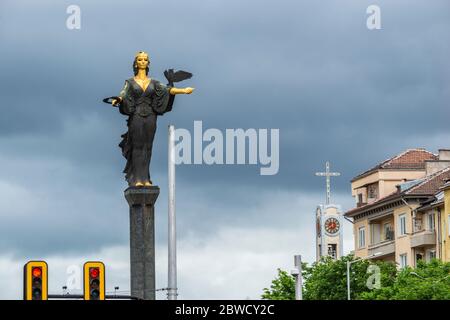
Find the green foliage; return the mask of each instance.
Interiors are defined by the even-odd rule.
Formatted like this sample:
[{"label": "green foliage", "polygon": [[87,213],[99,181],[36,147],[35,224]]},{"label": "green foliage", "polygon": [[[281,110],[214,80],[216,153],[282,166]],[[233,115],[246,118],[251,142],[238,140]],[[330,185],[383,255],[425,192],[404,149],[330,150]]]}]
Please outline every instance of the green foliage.
[{"label": "green foliage", "polygon": [[429,264],[421,261],[415,269],[410,268],[406,268],[400,271],[397,277],[392,285],[368,292],[361,296],[362,299],[379,300],[450,300],[450,262],[444,263],[439,260],[434,259]]},{"label": "green foliage", "polygon": [[[373,261],[363,260],[355,261],[351,254],[338,260],[334,260],[328,257],[310,266],[303,264],[303,299],[308,300],[342,300],[347,299],[347,284],[346,280],[347,266],[347,261],[353,261],[350,268],[351,290],[351,299],[380,300],[411,300],[450,299],[450,262],[445,263],[435,259],[429,263],[419,262],[415,269],[408,268],[398,271],[394,263],[379,261]],[[295,300],[295,279],[285,271],[278,269],[278,277],[272,281],[270,289],[264,287],[263,299],[280,300]],[[379,280],[380,287],[367,285],[377,282],[373,280],[378,276],[367,271],[370,264],[379,267]]]},{"label": "green foliage", "polygon": [[[304,300],[343,300],[347,299],[347,261],[354,261],[353,255],[347,255],[338,260],[327,257],[318,262],[313,264],[307,271],[308,274],[305,280],[304,289]],[[350,273],[351,299],[359,299],[360,295],[371,290],[367,285],[369,277],[373,278],[372,274],[367,272],[370,262],[366,260],[360,260],[351,263]],[[393,264],[380,261],[373,263],[380,268],[380,282],[381,286],[390,286],[394,281],[396,273],[396,269]]]},{"label": "green foliage", "polygon": [[295,281],[294,277],[289,274],[285,271],[278,269],[278,277],[272,281],[272,285],[271,285],[270,289],[266,288],[263,289],[264,292],[261,299],[274,300],[295,300]]}]

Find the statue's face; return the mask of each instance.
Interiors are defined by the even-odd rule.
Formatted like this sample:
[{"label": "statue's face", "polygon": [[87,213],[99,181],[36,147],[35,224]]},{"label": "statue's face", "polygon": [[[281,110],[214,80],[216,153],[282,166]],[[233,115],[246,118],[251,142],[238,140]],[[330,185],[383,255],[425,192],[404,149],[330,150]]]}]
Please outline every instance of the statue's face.
[{"label": "statue's face", "polygon": [[138,69],[146,69],[148,67],[149,63],[149,59],[147,54],[145,53],[140,53],[137,57],[136,62]]}]

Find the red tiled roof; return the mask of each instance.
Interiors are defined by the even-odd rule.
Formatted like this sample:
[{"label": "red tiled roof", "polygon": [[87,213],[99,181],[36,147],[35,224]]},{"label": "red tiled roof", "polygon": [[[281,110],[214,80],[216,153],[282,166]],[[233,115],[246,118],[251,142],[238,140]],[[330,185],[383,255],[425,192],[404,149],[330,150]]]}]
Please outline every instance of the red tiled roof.
[{"label": "red tiled roof", "polygon": [[425,160],[437,160],[440,158],[438,156],[424,149],[409,149],[403,152],[380,163],[374,167],[358,175],[351,180],[354,181],[363,176],[373,172],[380,169],[399,169],[403,170],[407,169],[414,170],[425,170]]},{"label": "red tiled roof", "polygon": [[427,177],[424,181],[417,185],[409,189],[404,191],[405,194],[418,195],[424,194],[426,195],[430,195],[434,194],[439,191],[440,188],[445,185],[450,177],[450,166],[440,171]]},{"label": "red tiled roof", "polygon": [[379,199],[369,204],[349,210],[343,215],[350,216],[356,213],[365,211],[385,202],[399,198],[406,195],[423,197],[424,196],[431,196],[440,191],[441,187],[445,185],[450,178],[450,166],[444,169],[426,177],[419,183],[401,192],[397,191],[385,197]]}]

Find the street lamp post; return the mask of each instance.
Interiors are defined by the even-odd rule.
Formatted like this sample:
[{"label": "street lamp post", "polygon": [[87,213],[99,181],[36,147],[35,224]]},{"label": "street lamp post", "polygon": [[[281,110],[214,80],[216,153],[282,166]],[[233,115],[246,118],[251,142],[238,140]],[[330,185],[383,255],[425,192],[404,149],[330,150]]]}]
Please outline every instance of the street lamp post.
[{"label": "street lamp post", "polygon": [[302,266],[301,255],[295,255],[294,258],[294,264],[296,268],[292,270],[291,269],[291,273],[295,278],[296,282],[295,287],[295,299],[298,300],[303,300],[302,295]]},{"label": "street lamp post", "polygon": [[351,300],[350,293],[350,270],[351,262],[349,261],[347,261],[347,269],[346,273],[347,277],[347,300]]},{"label": "street lamp post", "polygon": [[351,261],[347,261],[347,300],[351,300],[351,294],[350,277],[350,270],[351,264],[362,260],[366,260],[380,255],[382,254],[382,252],[378,252],[369,256],[360,258],[356,260]]},{"label": "street lamp post", "polygon": [[178,293],[177,282],[177,266],[176,243],[176,222],[175,199],[175,165],[176,167],[175,158],[175,128],[173,125],[169,125],[168,146],[168,181],[169,187],[168,216],[168,282],[168,300],[177,300]]}]

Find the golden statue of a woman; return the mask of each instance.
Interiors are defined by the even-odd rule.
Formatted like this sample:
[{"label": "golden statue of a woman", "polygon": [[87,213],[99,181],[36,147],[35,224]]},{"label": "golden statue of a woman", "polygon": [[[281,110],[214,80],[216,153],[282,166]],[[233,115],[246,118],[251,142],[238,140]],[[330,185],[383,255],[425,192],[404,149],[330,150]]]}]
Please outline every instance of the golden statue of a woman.
[{"label": "golden statue of a woman", "polygon": [[[153,140],[155,135],[156,130],[157,116],[165,113],[171,111],[175,95],[182,94],[191,94],[194,89],[190,87],[182,88],[176,88],[168,76],[168,71],[164,72],[169,81],[167,86],[156,80],[148,77],[150,61],[149,56],[146,52],[141,51],[136,54],[133,64],[134,77],[126,80],[123,88],[118,97],[112,98],[111,104],[116,107],[118,106],[121,113],[129,117],[127,121],[128,131],[122,135],[123,139],[119,145],[122,149],[122,154],[128,160],[124,170],[129,186],[140,187],[151,186],[149,167],[152,153]],[[188,78],[192,75],[183,71],[177,71],[182,73],[181,80]],[[173,75],[173,70],[169,70],[170,74]]]}]

